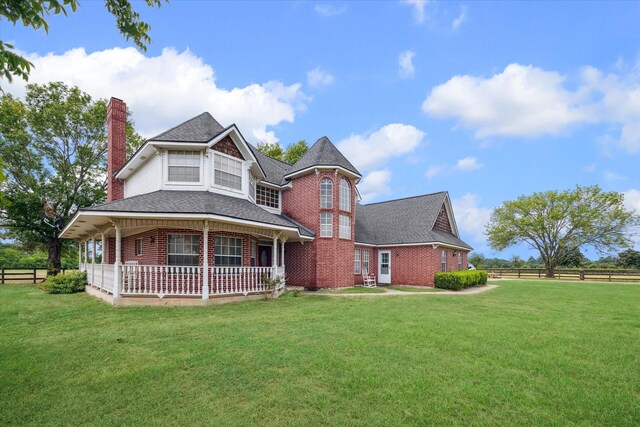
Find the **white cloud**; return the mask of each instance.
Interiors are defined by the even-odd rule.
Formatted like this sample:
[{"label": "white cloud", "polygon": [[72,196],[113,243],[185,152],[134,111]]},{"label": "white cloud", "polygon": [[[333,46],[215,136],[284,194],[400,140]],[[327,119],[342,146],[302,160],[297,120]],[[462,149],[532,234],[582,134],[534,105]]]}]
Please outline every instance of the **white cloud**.
[{"label": "white cloud", "polygon": [[415,73],[415,68],[413,63],[413,59],[416,54],[412,51],[408,50],[401,53],[398,58],[399,72],[400,77],[405,78],[413,77]]},{"label": "white cloud", "polygon": [[624,198],[624,205],[627,210],[634,211],[638,214],[640,214],[640,191],[636,189],[630,189],[630,190],[623,192]]},{"label": "white cloud", "polygon": [[491,209],[480,206],[480,199],[477,194],[468,193],[459,198],[452,200],[452,205],[456,219],[456,222],[462,234],[467,233],[471,234],[476,241],[485,241],[484,233],[485,229],[485,225],[489,222],[492,210]]},{"label": "white cloud", "polygon": [[413,126],[399,123],[392,123],[384,126],[378,130],[367,134],[354,134],[336,144],[337,148],[358,168],[362,171],[376,167],[384,163],[393,157],[397,157],[405,155],[411,152],[419,146],[426,134]]},{"label": "white cloud", "polygon": [[373,171],[364,176],[358,186],[359,191],[363,201],[365,202],[376,198],[381,195],[390,193],[390,189],[389,184],[391,180],[391,172],[387,169]]},{"label": "white cloud", "polygon": [[425,174],[427,178],[431,178],[442,173],[445,169],[447,165],[438,165],[436,166],[432,166],[428,168]]},{"label": "white cloud", "polygon": [[488,78],[465,75],[453,77],[447,82],[432,89],[422,106],[424,112],[437,117],[456,117],[463,126],[475,129],[476,138],[484,138],[496,135],[505,136],[538,136],[544,134],[556,134],[573,124],[591,120],[590,114],[578,106],[578,96],[563,87],[564,77],[558,73],[544,70],[536,67],[511,64],[501,73]]},{"label": "white cloud", "polygon": [[315,12],[324,17],[329,17],[338,15],[342,14],[347,11],[345,6],[338,7],[334,5],[330,4],[317,4],[314,8]]},{"label": "white cloud", "polygon": [[[288,85],[275,81],[226,89],[217,86],[214,69],[189,50],[181,52],[171,48],[165,48],[159,56],[146,57],[134,48],[116,48],[88,53],[81,47],[61,54],[50,53],[46,55],[26,54],[28,60],[34,63],[35,67],[31,72],[30,82],[41,83],[52,81],[62,81],[70,85],[76,85],[94,97],[108,98],[114,96],[123,99],[132,109],[137,130],[146,137],[152,136],[204,111],[208,111],[223,125],[236,123],[248,139],[255,142],[263,139],[276,140],[275,134],[267,128],[286,122],[293,122],[297,111],[303,110],[307,101],[299,83]],[[2,84],[8,91],[19,96],[25,95],[25,83],[19,79],[15,79],[13,84]]]},{"label": "white cloud", "polygon": [[335,82],[335,77],[329,72],[324,70],[317,66],[316,68],[307,72],[307,82],[310,87],[316,88],[322,86],[326,86],[330,85]]},{"label": "white cloud", "polygon": [[454,30],[459,28],[467,19],[467,15],[468,11],[466,6],[463,6],[460,14],[452,23],[452,27]]},{"label": "white cloud", "polygon": [[597,167],[595,163],[586,166],[582,168],[582,171],[586,173],[594,173],[597,169]]},{"label": "white cloud", "polygon": [[420,24],[424,23],[426,18],[425,8],[428,0],[403,0],[402,3],[409,5],[413,8],[413,15],[416,22]]},{"label": "white cloud", "polygon": [[462,171],[468,171],[475,170],[480,168],[484,165],[480,163],[476,157],[469,156],[458,160],[454,168],[455,170]]}]

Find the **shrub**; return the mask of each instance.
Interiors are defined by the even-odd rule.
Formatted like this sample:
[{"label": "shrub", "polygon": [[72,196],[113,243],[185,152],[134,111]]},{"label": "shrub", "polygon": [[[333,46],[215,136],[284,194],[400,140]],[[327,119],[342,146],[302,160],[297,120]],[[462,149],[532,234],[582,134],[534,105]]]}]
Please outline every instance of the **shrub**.
[{"label": "shrub", "polygon": [[54,276],[48,277],[40,286],[41,289],[50,294],[67,294],[85,291],[84,290],[87,283],[87,276],[86,272],[73,271],[75,272],[62,273]]},{"label": "shrub", "polygon": [[437,288],[455,290],[459,290],[478,285],[485,285],[487,282],[488,276],[486,271],[476,270],[464,270],[466,271],[446,272],[439,272],[435,274],[435,287]]}]

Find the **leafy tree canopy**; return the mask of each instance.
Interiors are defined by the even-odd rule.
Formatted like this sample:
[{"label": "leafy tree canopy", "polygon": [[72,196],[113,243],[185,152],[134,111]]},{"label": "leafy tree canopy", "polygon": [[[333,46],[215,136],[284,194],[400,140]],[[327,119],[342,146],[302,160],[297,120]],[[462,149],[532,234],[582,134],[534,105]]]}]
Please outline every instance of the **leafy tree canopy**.
[{"label": "leafy tree canopy", "polygon": [[258,143],[257,147],[260,152],[268,156],[285,162],[291,164],[295,164],[309,149],[309,148],[305,140],[301,140],[288,146],[285,151],[277,142],[273,143]]},{"label": "leafy tree canopy", "polygon": [[489,244],[498,251],[523,242],[539,252],[546,268],[548,277],[553,277],[554,271],[559,262],[569,253],[585,245],[589,245],[601,253],[630,246],[632,242],[630,238],[630,229],[639,223],[638,218],[634,213],[626,210],[623,204],[623,195],[615,192],[604,192],[597,186],[577,187],[572,190],[539,192],[529,196],[521,196],[515,200],[505,202],[494,210],[486,229]]},{"label": "leafy tree canopy", "polygon": [[[69,11],[76,12],[79,5],[79,0],[0,0],[0,21],[5,20],[14,24],[20,23],[25,26],[29,26],[36,30],[42,29],[48,33],[49,27],[47,20],[48,16],[63,14],[67,16]],[[125,39],[130,40],[141,50],[146,51],[147,45],[152,42],[149,33],[151,28],[149,24],[141,20],[139,13],[133,10],[130,0],[104,0],[105,6],[108,12],[112,14],[116,21],[116,26]],[[19,76],[27,81],[33,64],[14,52],[14,46],[0,40],[0,78],[4,78],[11,83],[13,76]],[[149,7],[160,7],[162,0],[144,0]]]},{"label": "leafy tree canopy", "polygon": [[623,268],[636,269],[640,269],[640,252],[632,249],[627,250],[619,253],[618,258],[616,262],[617,265]]},{"label": "leafy tree canopy", "polygon": [[[67,223],[80,207],[89,206],[103,201],[105,197],[106,165],[106,100],[94,100],[76,87],[69,87],[60,82],[43,85],[28,84],[24,102],[8,94],[0,97],[0,157],[4,162],[7,181],[2,184],[3,197],[0,201],[0,225],[5,236],[16,240],[27,248],[45,247],[48,251],[48,270],[52,275],[60,270],[60,258],[64,243],[58,238],[61,225]],[[134,144],[142,141],[129,122],[129,133]]]}]

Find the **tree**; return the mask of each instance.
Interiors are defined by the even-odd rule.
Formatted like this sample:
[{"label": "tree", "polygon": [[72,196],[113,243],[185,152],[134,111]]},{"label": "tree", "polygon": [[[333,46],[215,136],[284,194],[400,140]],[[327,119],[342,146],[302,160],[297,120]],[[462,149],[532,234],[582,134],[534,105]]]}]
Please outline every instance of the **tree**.
[{"label": "tree", "polygon": [[301,140],[288,146],[288,147],[285,151],[277,142],[273,143],[258,143],[257,147],[260,152],[268,156],[290,164],[295,164],[309,149],[309,148],[305,140]]},{"label": "tree", "polygon": [[616,263],[619,266],[623,268],[636,269],[640,269],[640,252],[632,249],[628,249],[628,250],[618,253],[618,259]]},{"label": "tree", "polygon": [[5,236],[17,240],[27,249],[45,247],[48,254],[47,265],[48,275],[60,272],[63,245],[71,245],[69,241],[62,242],[58,237],[61,225],[67,223],[79,208],[103,201],[105,197],[106,153],[106,101],[101,99],[95,101],[88,95],[76,87],[68,87],[60,82],[43,85],[28,84],[24,102],[7,93],[0,100],[0,157],[4,161],[7,180],[2,186],[3,197],[0,203],[0,224]]},{"label": "tree", "polygon": [[588,260],[582,253],[578,247],[572,249],[564,251],[563,250],[564,254],[558,259],[558,266],[562,267],[575,268],[580,267]]},{"label": "tree", "polygon": [[309,148],[305,140],[302,140],[290,145],[287,149],[284,155],[284,161],[290,164],[295,164],[309,149]]},{"label": "tree", "polygon": [[[24,0],[20,1],[10,0],[0,0],[0,16],[15,25],[20,22],[25,26],[29,26],[36,30],[43,29],[48,33],[49,26],[46,18],[51,15],[68,14],[68,10],[75,13],[79,5],[78,0]],[[105,8],[116,18],[116,26],[120,32],[127,40],[131,39],[136,46],[145,52],[151,40],[148,34],[151,28],[149,24],[140,20],[140,14],[134,11],[129,0],[105,0]],[[10,83],[15,75],[27,80],[33,64],[14,52],[14,46],[0,40],[0,78],[5,77]],[[148,7],[161,7],[161,0],[145,0]]]},{"label": "tree", "polygon": [[517,200],[505,202],[494,210],[486,227],[489,244],[498,251],[520,243],[525,243],[539,252],[545,267],[547,277],[553,277],[558,262],[568,253],[588,244],[601,253],[615,249],[629,247],[632,242],[629,236],[629,229],[639,223],[639,218],[632,212],[626,210],[623,204],[623,195],[615,192],[604,192],[597,186],[576,186],[574,190],[537,192],[529,196],[520,196]]}]

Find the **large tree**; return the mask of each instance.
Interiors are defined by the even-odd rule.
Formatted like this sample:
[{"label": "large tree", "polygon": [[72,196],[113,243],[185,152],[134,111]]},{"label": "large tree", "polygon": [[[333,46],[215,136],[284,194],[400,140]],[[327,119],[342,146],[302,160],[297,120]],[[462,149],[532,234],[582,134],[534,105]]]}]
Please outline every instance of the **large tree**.
[{"label": "large tree", "polygon": [[[0,22],[5,20],[14,24],[20,23],[25,26],[29,26],[36,30],[42,29],[47,33],[49,28],[47,18],[51,15],[66,14],[70,11],[75,12],[80,4],[78,0],[0,0]],[[118,30],[127,40],[131,39],[138,48],[145,51],[151,40],[149,36],[150,25],[140,19],[139,13],[134,11],[129,0],[104,0],[107,11],[114,16]],[[0,40],[0,78],[6,78],[10,83],[15,75],[27,80],[33,64],[14,51],[14,46]],[[145,0],[146,4],[151,7],[160,6],[162,0]]]},{"label": "large tree", "polygon": [[538,192],[528,196],[521,196],[515,200],[505,202],[494,210],[486,227],[489,244],[496,250],[502,250],[513,245],[524,243],[539,251],[546,270],[546,277],[553,277],[555,269],[559,261],[572,252],[584,246],[591,246],[600,253],[628,247],[633,243],[630,237],[631,228],[639,224],[637,215],[625,209],[622,194],[615,192],[604,192],[597,186],[577,186],[574,190]]},{"label": "large tree", "polygon": [[[69,221],[79,207],[89,206],[103,201],[105,197],[106,151],[106,101],[102,99],[95,100],[76,87],[69,87],[60,82],[43,85],[28,84],[24,102],[7,93],[0,100],[0,157],[4,163],[7,181],[1,184],[3,196],[0,202],[0,226],[5,236],[16,240],[26,247],[44,247],[48,253],[48,274],[57,274],[61,267],[61,255],[64,242],[57,237],[61,226]],[[132,124],[127,123],[127,145],[139,144],[142,140],[133,130]]]},{"label": "large tree", "polygon": [[285,162],[291,164],[295,164],[309,149],[309,148],[305,140],[301,140],[289,145],[285,151],[277,142],[273,143],[258,143],[257,147],[259,151],[268,156]]}]

